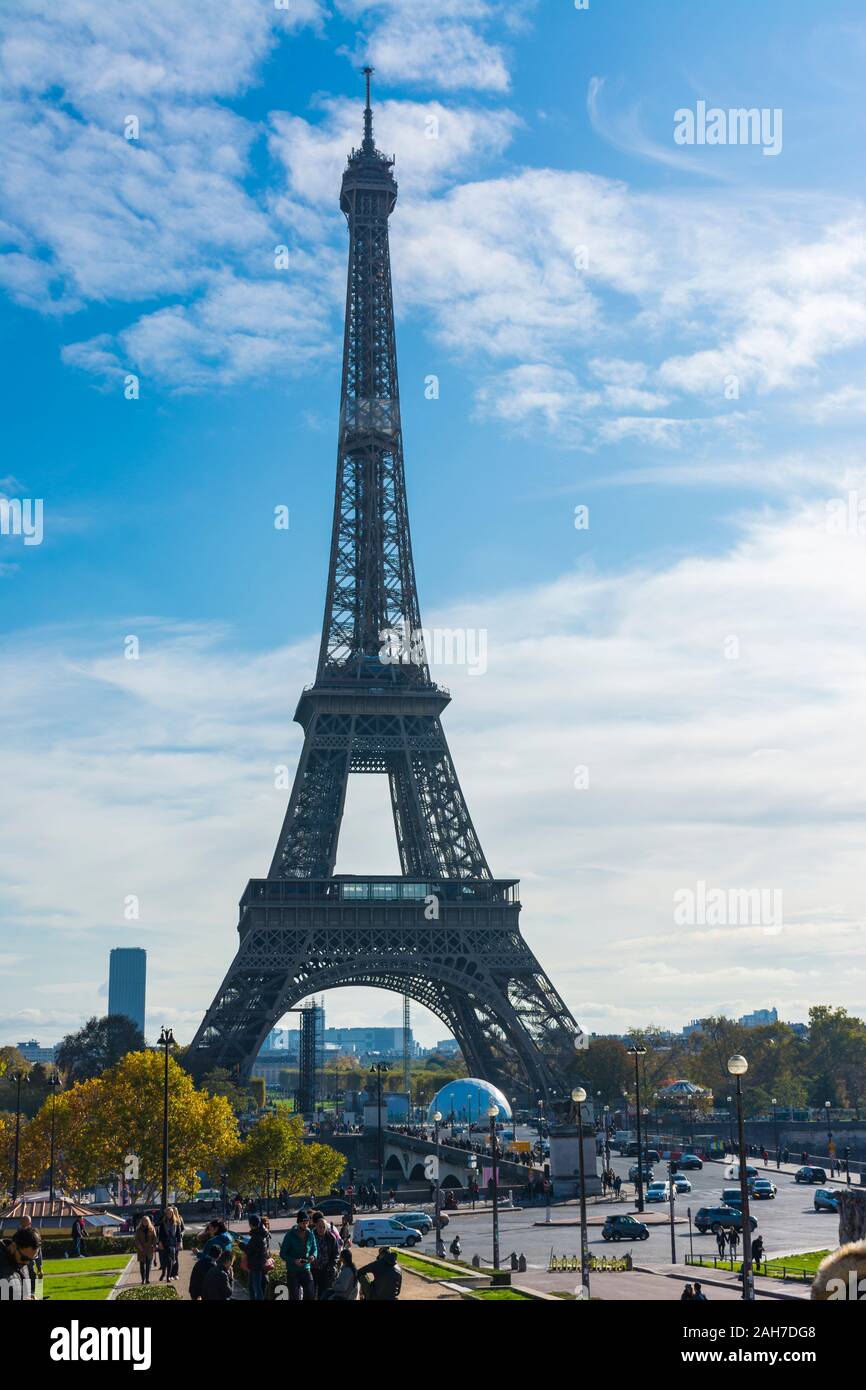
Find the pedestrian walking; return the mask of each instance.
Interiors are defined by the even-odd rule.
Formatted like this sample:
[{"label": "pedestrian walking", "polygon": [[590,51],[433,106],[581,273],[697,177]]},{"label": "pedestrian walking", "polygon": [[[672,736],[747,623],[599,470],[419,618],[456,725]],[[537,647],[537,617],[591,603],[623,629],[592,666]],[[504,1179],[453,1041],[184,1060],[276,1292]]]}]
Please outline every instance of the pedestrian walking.
[{"label": "pedestrian walking", "polygon": [[692,1301],[694,1298],[694,1293],[691,1284],[686,1284],[680,1299],[680,1301]]},{"label": "pedestrian walking", "polygon": [[393,1301],[398,1300],[402,1286],[402,1272],[398,1264],[396,1254],[388,1247],[382,1247],[376,1259],[360,1271],[359,1276],[362,1286],[365,1301]]},{"label": "pedestrian walking", "polygon": [[316,1298],[321,1299],[333,1285],[336,1278],[339,1257],[342,1243],[340,1238],[321,1211],[315,1211],[312,1224],[317,1249],[311,1268]]},{"label": "pedestrian walking", "polygon": [[144,1215],[138,1223],[135,1230],[134,1245],[138,1260],[142,1284],[148,1284],[158,1241],[157,1232],[149,1216]]},{"label": "pedestrian walking", "polygon": [[759,1271],[760,1265],[764,1257],[764,1247],[763,1238],[760,1234],[752,1243],[751,1252],[755,1269]]},{"label": "pedestrian walking", "polygon": [[739,1242],[739,1236],[737,1230],[732,1227],[729,1233],[729,1238],[730,1255],[732,1263],[736,1257],[737,1250]]},{"label": "pedestrian walking", "polygon": [[249,1217],[250,1234],[244,1252],[244,1259],[246,1263],[250,1301],[264,1301],[265,1295],[266,1266],[269,1262],[273,1269],[273,1261],[269,1256],[270,1233],[263,1221],[255,1215]]},{"label": "pedestrian walking", "polygon": [[708,1301],[706,1296],[703,1292],[701,1283],[696,1280],[694,1287],[694,1301]]},{"label": "pedestrian walking", "polygon": [[344,1248],[351,1244],[351,1227],[349,1223],[348,1216],[344,1216],[339,1229],[339,1235]]},{"label": "pedestrian walking", "polygon": [[159,1282],[173,1282],[177,1276],[180,1234],[179,1224],[173,1208],[167,1207],[164,1212],[157,1229],[162,1266]]},{"label": "pedestrian walking", "polygon": [[719,1228],[716,1235],[719,1258],[724,1260],[726,1248],[726,1236],[723,1228]]},{"label": "pedestrian walking", "polygon": [[460,1258],[462,1251],[459,1235],[456,1232],[449,1246],[449,1251],[454,1258]]},{"label": "pedestrian walking", "polygon": [[71,1228],[72,1248],[72,1253],[74,1258],[79,1258],[86,1254],[85,1237],[85,1223],[82,1215],[77,1215],[74,1220]]},{"label": "pedestrian walking", "polygon": [[290,1301],[313,1300],[315,1296],[311,1267],[317,1252],[317,1245],[315,1235],[309,1228],[309,1213],[303,1210],[297,1213],[296,1225],[287,1231],[280,1248],[280,1254],[286,1265],[286,1276]]}]

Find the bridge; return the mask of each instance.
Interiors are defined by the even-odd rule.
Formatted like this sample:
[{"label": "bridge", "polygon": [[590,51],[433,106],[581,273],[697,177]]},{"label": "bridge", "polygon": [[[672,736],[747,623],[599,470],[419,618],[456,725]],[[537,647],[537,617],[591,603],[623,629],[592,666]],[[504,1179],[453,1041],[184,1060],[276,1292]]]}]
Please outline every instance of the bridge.
[{"label": "bridge", "polygon": [[[390,1176],[401,1183],[426,1182],[424,1163],[426,1156],[437,1154],[437,1146],[433,1141],[384,1127],[383,1135],[385,1182]],[[439,1141],[440,1186],[466,1188],[473,1175],[483,1189],[485,1181],[484,1170],[493,1166],[489,1152],[476,1153],[451,1145],[446,1141]],[[528,1165],[500,1156],[498,1163],[498,1174],[501,1187],[523,1187],[533,1177],[541,1174],[542,1170],[537,1164]]]}]

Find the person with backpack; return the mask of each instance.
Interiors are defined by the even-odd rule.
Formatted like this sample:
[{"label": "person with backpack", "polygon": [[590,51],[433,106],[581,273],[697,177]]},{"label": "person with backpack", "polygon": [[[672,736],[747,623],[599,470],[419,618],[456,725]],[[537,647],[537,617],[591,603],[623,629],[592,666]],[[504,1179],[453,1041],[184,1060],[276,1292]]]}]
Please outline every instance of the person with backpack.
[{"label": "person with backpack", "polygon": [[252,1214],[249,1218],[250,1235],[244,1250],[244,1258],[248,1275],[250,1301],[263,1301],[265,1297],[265,1283],[268,1266],[273,1269],[273,1261],[269,1254],[270,1232],[258,1216]]},{"label": "person with backpack", "polygon": [[312,1265],[317,1253],[317,1244],[315,1234],[310,1230],[309,1215],[306,1210],[297,1212],[296,1225],[287,1232],[281,1244],[280,1254],[286,1265],[286,1277],[290,1301],[312,1300],[316,1297],[311,1270]]},{"label": "person with backpack", "polygon": [[386,1246],[381,1249],[376,1259],[360,1271],[359,1276],[364,1292],[365,1301],[393,1301],[398,1300],[402,1286],[402,1272],[398,1264],[396,1253]]},{"label": "person with backpack", "polygon": [[150,1218],[145,1213],[137,1224],[134,1237],[134,1245],[138,1260],[142,1284],[148,1284],[158,1241],[157,1232]]},{"label": "person with backpack", "polygon": [[455,1232],[455,1235],[449,1246],[450,1253],[455,1258],[459,1258],[462,1253],[462,1249],[460,1241],[459,1234]]}]

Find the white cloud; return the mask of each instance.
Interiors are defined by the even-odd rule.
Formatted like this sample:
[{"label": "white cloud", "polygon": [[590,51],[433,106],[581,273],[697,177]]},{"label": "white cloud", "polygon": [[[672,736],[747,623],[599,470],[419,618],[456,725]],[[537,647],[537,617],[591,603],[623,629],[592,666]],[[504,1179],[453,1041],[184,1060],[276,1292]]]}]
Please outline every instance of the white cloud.
[{"label": "white cloud", "polygon": [[365,58],[385,80],[424,84],[428,88],[451,90],[463,88],[501,92],[509,87],[507,57],[499,44],[488,41],[483,32],[487,27],[501,26],[503,15],[517,17],[527,8],[513,0],[502,0],[495,5],[486,0],[383,0],[336,0],[338,9],[350,18],[368,21],[368,29],[360,44]]},{"label": "white cloud", "polygon": [[[861,892],[863,789],[857,774],[866,754],[860,709],[866,669],[860,636],[866,619],[866,541],[829,534],[824,505],[743,517],[737,543],[717,556],[604,575],[583,569],[544,587],[472,598],[424,615],[431,625],[487,628],[489,672],[475,679],[452,667],[436,672],[455,694],[445,722],[468,802],[494,872],[523,876],[524,934],[587,1027],[618,1017],[676,1023],[721,1005],[736,1013],[772,999],[784,1013],[803,1016],[803,1001],[831,1000],[866,1013],[866,951]],[[3,723],[16,731],[5,770],[7,817],[0,849],[0,884],[12,933],[39,931],[50,944],[38,965],[39,981],[51,985],[67,954],[123,941],[146,945],[160,977],[160,1006],[177,1012],[189,1037],[236,946],[232,907],[247,877],[265,872],[287,796],[274,788],[274,766],[296,760],[301,732],[288,724],[285,694],[310,678],[316,643],[238,658],[231,634],[139,622],[141,660],[124,662],[119,633],[43,633],[21,638],[0,695]],[[701,880],[721,887],[781,888],[786,926],[780,937],[745,928],[701,936],[700,952],[676,953],[672,894]],[[363,816],[347,826],[353,868],[380,860],[379,822]],[[20,962],[17,977],[0,982],[0,1017],[12,1015],[36,965]],[[141,921],[124,923],[121,903],[129,892],[141,895]],[[575,766],[589,767],[590,789],[574,790]],[[602,957],[592,948],[603,923],[606,946]],[[739,640],[739,658],[726,659],[730,636]]]}]

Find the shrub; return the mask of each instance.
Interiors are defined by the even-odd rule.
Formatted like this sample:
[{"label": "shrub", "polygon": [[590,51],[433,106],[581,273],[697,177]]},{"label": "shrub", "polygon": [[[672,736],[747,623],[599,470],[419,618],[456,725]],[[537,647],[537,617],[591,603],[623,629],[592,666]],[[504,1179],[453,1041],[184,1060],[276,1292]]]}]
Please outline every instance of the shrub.
[{"label": "shrub", "polygon": [[[134,1240],[132,1236],[105,1237],[86,1234],[84,1253],[88,1255],[117,1254],[131,1254],[134,1249]],[[71,1260],[72,1242],[71,1237],[61,1236],[50,1236],[42,1239],[43,1258],[62,1258],[69,1253]]]},{"label": "shrub", "polygon": [[180,1297],[177,1290],[173,1285],[156,1284],[129,1287],[117,1295],[117,1301],[178,1301]]}]

